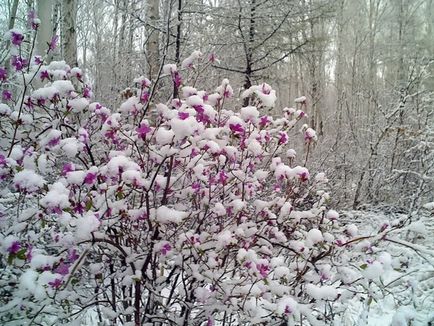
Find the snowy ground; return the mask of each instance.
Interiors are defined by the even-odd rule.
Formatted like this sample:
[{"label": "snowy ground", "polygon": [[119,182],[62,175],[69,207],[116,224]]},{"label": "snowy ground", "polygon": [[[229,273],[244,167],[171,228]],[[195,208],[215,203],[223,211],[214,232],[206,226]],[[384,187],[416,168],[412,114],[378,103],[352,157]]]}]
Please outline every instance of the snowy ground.
[{"label": "snowy ground", "polygon": [[[427,211],[413,218],[413,223],[397,234],[395,238],[416,248],[418,252],[406,246],[394,244],[389,244],[387,249],[392,257],[402,259],[403,267],[397,270],[389,270],[382,278],[383,284],[390,285],[385,288],[398,294],[393,296],[386,292],[373,294],[379,298],[377,302],[373,301],[368,308],[366,304],[356,300],[351,301],[341,324],[343,326],[361,325],[378,326],[425,326],[434,324],[434,216]],[[348,223],[352,223],[357,225],[362,234],[373,232],[373,227],[386,222],[393,223],[393,221],[402,218],[406,218],[406,215],[397,212],[390,208],[376,209],[371,209],[364,211],[348,211],[342,214],[342,218],[348,219]],[[409,257],[408,266],[404,261]]]}]

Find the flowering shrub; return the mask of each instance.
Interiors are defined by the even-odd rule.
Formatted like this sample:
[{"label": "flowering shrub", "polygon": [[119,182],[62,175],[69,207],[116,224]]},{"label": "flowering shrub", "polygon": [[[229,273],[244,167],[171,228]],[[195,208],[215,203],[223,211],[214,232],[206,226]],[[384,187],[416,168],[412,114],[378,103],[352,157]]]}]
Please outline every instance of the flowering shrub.
[{"label": "flowering shrub", "polygon": [[[261,114],[263,107],[275,105],[275,91],[267,84],[254,86],[243,95],[252,97],[252,105],[239,110],[226,106],[224,100],[234,95],[227,79],[213,93],[186,86],[175,64],[163,68],[181,96],[156,105],[157,117],[151,119],[148,113],[152,103],[155,83],[143,77],[136,79],[133,94],[115,111],[93,101],[90,87],[84,83],[82,71],[60,62],[45,64],[42,57],[25,58],[14,55],[11,59],[12,69],[0,68],[0,79],[3,90],[10,93],[0,106],[1,124],[0,158],[1,198],[0,210],[1,298],[0,319],[1,323],[26,323],[53,324],[79,319],[92,314],[100,321],[110,320],[115,324],[213,325],[218,324],[276,324],[302,322],[317,325],[329,323],[346,308],[342,303],[355,296],[372,299],[372,287],[380,285],[380,275],[392,266],[391,256],[374,246],[397,227],[386,225],[375,234],[361,238],[355,226],[341,226],[337,212],[328,208],[327,178],[322,173],[312,176],[306,167],[297,165],[289,131],[306,115],[300,109],[284,109],[284,116],[278,119]],[[307,147],[317,138],[314,130],[303,125],[302,132]],[[25,35],[16,30],[10,33],[13,47],[21,47]],[[185,69],[192,69],[200,53],[196,52],[184,63]]]}]

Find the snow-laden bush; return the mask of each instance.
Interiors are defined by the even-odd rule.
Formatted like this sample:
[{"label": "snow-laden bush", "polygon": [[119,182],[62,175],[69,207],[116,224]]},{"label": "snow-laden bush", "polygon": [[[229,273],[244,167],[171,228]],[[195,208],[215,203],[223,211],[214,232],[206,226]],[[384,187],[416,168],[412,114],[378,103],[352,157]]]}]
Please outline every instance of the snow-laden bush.
[{"label": "snow-laden bush", "polygon": [[[130,97],[116,110],[93,101],[90,87],[84,84],[81,70],[60,62],[45,64],[42,57],[25,58],[16,50],[8,71],[1,66],[0,80],[4,95],[0,113],[1,117],[0,162],[1,196],[0,212],[1,292],[0,320],[2,324],[57,324],[92,316],[97,320],[126,325],[280,324],[284,322],[317,325],[329,324],[344,311],[346,302],[356,296],[368,303],[377,298],[382,274],[398,264],[391,256],[377,247],[378,241],[385,240],[398,226],[383,225],[375,234],[360,236],[355,225],[341,226],[338,213],[328,207],[327,179],[322,173],[312,176],[306,167],[297,165],[289,131],[305,116],[301,110],[287,108],[281,118],[275,119],[262,113],[264,106],[274,105],[275,93],[267,84],[255,86],[244,95],[254,97],[254,105],[238,109],[228,106],[226,99],[234,95],[227,79],[213,93],[183,85],[181,72],[174,64],[163,68],[181,96],[163,103],[154,104],[155,83],[143,77],[136,79]],[[304,127],[302,133],[307,146],[317,138],[313,129]],[[20,49],[24,40],[11,32],[13,46]],[[157,115],[151,118],[150,109],[156,107]],[[194,69],[195,58],[186,69]]]}]

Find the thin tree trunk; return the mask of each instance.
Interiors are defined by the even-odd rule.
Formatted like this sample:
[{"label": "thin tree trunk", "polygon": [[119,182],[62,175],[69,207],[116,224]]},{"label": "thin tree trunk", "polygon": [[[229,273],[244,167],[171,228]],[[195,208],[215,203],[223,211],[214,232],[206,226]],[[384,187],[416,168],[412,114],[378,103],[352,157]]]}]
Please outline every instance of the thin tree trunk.
[{"label": "thin tree trunk", "polygon": [[37,6],[38,16],[41,21],[38,31],[37,38],[37,54],[43,55],[47,52],[48,48],[48,44],[50,43],[52,35],[52,20],[53,4],[53,0],[38,0]]},{"label": "thin tree trunk", "polygon": [[148,4],[148,20],[150,24],[149,29],[150,29],[147,46],[148,71],[148,75],[150,78],[152,80],[156,78],[159,68],[160,64],[159,55],[159,32],[157,28],[155,28],[160,18],[159,7],[159,0],[150,0]]},{"label": "thin tree trunk", "polygon": [[63,22],[62,26],[63,32],[63,52],[66,63],[72,66],[77,66],[77,52],[76,29],[77,4],[75,0],[62,0],[63,18]]}]

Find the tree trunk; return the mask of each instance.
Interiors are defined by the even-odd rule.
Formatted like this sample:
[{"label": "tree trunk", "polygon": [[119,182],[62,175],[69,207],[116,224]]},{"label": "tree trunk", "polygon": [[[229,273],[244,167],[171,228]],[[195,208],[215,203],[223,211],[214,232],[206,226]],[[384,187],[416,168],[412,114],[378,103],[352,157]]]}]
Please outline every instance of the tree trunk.
[{"label": "tree trunk", "polygon": [[41,55],[46,55],[48,48],[48,44],[50,43],[52,35],[52,20],[53,4],[53,0],[38,0],[37,5],[38,16],[41,21],[38,31],[37,36],[37,53]]},{"label": "tree trunk", "polygon": [[147,7],[148,15],[147,13],[149,24],[148,28],[149,30],[149,34],[146,50],[148,66],[148,75],[151,80],[155,79],[159,70],[160,63],[159,56],[159,31],[157,27],[160,18],[159,7],[159,0],[150,0]]},{"label": "tree trunk", "polygon": [[63,39],[62,41],[64,58],[67,64],[71,66],[77,66],[77,53],[76,30],[76,22],[77,8],[77,4],[75,0],[62,0],[63,22],[62,26],[63,32]]},{"label": "tree trunk", "polygon": [[[256,0],[250,0],[250,16],[249,33],[249,37],[247,46],[245,46],[246,52],[246,61],[245,78],[244,87],[247,91],[252,85],[251,79],[252,77],[252,73],[253,45],[255,38],[255,27],[256,29],[255,22]],[[246,97],[243,103],[244,107],[249,105],[250,97]]]}]

